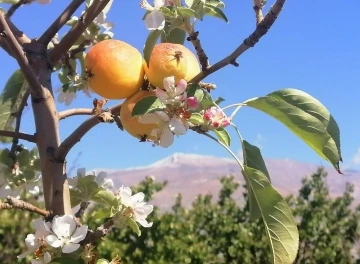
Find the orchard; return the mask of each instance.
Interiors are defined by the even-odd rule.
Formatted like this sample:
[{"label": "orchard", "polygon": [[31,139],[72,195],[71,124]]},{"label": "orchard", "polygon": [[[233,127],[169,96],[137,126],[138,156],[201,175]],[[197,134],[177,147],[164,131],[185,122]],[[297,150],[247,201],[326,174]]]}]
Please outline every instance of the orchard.
[{"label": "orchard", "polygon": [[[250,217],[253,221],[262,219],[273,264],[290,264],[294,262],[299,248],[299,231],[289,205],[273,186],[260,149],[243,138],[240,130],[234,122],[234,118],[243,107],[256,109],[277,120],[308,145],[309,149],[331,164],[338,173],[342,174],[339,164],[342,160],[339,127],[327,108],[317,99],[301,90],[292,88],[281,89],[234,104],[226,105],[226,98],[213,98],[212,91],[217,88],[217,84],[205,82],[208,76],[214,75],[225,67],[239,67],[238,58],[264,38],[271,35],[271,28],[277,23],[281,23],[281,12],[287,0],[275,0],[271,3],[264,0],[249,0],[250,12],[254,12],[254,30],[226,57],[211,65],[200,40],[201,36],[196,28],[199,23],[206,23],[206,17],[211,16],[227,22],[225,2],[218,0],[144,0],[132,3],[144,9],[143,24],[149,31],[142,51],[120,38],[115,38],[111,31],[112,25],[106,21],[106,15],[112,11],[113,0],[72,0],[42,35],[30,39],[12,20],[12,16],[18,12],[25,12],[28,5],[51,4],[51,0],[0,0],[8,8],[0,10],[0,45],[20,66],[9,78],[1,94],[1,114],[0,135],[3,141],[10,143],[10,147],[1,150],[0,159],[1,166],[0,185],[1,193],[7,193],[0,202],[0,210],[27,210],[38,216],[32,224],[34,232],[24,237],[26,247],[18,258],[25,258],[33,264],[51,263],[88,264],[121,264],[121,257],[106,260],[99,258],[95,244],[110,233],[113,227],[129,228],[140,237],[143,229],[152,227],[153,223],[146,220],[153,210],[153,206],[144,202],[145,196],[142,192],[135,193],[126,185],[114,191],[114,184],[103,172],[87,174],[84,169],[78,169],[76,178],[68,178],[66,165],[68,154],[79,140],[83,140],[88,131],[100,123],[113,123],[119,127],[119,139],[123,133],[129,133],[134,141],[159,148],[171,148],[178,136],[185,137],[190,133],[196,133],[223,148],[235,159],[246,182]],[[60,140],[59,131],[59,121],[75,115],[90,115],[88,119],[78,126],[67,138]],[[58,110],[59,102],[69,106],[76,95],[81,92],[95,94],[91,109],[74,108],[63,111]],[[22,133],[20,128],[24,109],[30,100],[35,122],[34,134]],[[91,230],[83,221],[90,204],[96,204],[95,218],[103,223]],[[232,148],[229,130],[234,130],[242,147],[242,160]],[[62,84],[60,96],[56,96],[50,78],[55,75]],[[44,207],[39,207],[30,203],[28,197],[43,195]],[[32,149],[25,148],[21,141],[27,141],[35,144]],[[63,27],[68,31],[61,38],[58,33]],[[105,107],[109,101],[120,101],[110,107]],[[185,43],[193,45],[196,54],[188,48]],[[271,5],[267,12],[263,12],[265,5]],[[79,10],[83,11],[79,17],[73,14]]]}]

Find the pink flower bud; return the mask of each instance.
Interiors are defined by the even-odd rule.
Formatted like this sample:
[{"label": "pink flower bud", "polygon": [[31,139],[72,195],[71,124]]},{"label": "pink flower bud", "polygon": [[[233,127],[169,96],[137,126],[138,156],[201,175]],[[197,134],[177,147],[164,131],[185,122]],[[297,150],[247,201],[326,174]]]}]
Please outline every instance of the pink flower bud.
[{"label": "pink flower bud", "polygon": [[186,99],[186,103],[188,107],[188,108],[193,109],[197,109],[199,105],[199,102],[196,97],[189,97]]}]

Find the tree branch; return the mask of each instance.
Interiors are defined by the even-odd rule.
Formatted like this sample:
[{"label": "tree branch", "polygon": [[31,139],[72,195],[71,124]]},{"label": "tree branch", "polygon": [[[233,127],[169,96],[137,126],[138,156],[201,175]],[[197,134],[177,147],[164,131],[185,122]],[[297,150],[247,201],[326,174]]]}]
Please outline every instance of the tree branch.
[{"label": "tree branch", "polygon": [[198,82],[202,80],[211,74],[230,64],[236,66],[240,65],[235,61],[240,55],[250,48],[255,46],[255,44],[259,41],[261,37],[265,35],[274,23],[281,11],[283,7],[286,0],[277,0],[275,4],[271,8],[262,21],[257,25],[255,30],[249,37],[244,40],[242,44],[235,49],[233,53],[221,60],[216,63],[210,67],[204,72],[204,71],[201,72],[190,81],[188,82]]},{"label": "tree branch", "polygon": [[46,46],[53,38],[56,34],[64,25],[71,17],[76,10],[83,4],[85,0],[75,0],[70,2],[70,3],[67,7],[60,15],[51,25],[42,35],[38,40],[41,43]]},{"label": "tree branch", "polygon": [[31,204],[21,200],[19,200],[13,197],[9,196],[8,196],[6,202],[0,202],[0,209],[7,209],[5,210],[14,209],[19,209],[27,211],[34,213],[36,213],[47,218],[48,217],[52,214],[50,212],[37,207]]},{"label": "tree branch", "polygon": [[113,226],[114,224],[114,222],[112,218],[109,219],[109,220],[102,225],[98,227],[95,231],[89,231],[87,234],[86,238],[82,241],[80,243],[81,245],[85,245],[91,243],[100,239],[104,237]]},{"label": "tree branch", "polygon": [[199,38],[198,37],[199,33],[197,30],[195,33],[193,26],[191,32],[189,32],[189,37],[186,39],[192,43],[197,53],[198,58],[201,66],[202,66],[202,71],[206,71],[210,66],[210,64],[208,58],[208,57],[203,49]]},{"label": "tree branch", "polygon": [[71,116],[82,115],[92,115],[93,113],[93,109],[87,108],[73,108],[75,109],[70,109],[59,112],[59,120],[61,120]]},{"label": "tree branch", "polygon": [[100,13],[106,6],[110,0],[94,0],[92,4],[79,19],[75,25],[71,29],[53,49],[49,51],[50,60],[51,60],[53,64],[57,62],[62,56],[62,55],[68,51],[76,40],[77,40],[90,24]]},{"label": "tree branch", "polygon": [[31,142],[35,143],[36,141],[35,136],[33,135],[22,133],[14,131],[0,130],[0,136],[16,138],[17,139],[22,139]]},{"label": "tree branch", "polygon": [[28,4],[32,2],[32,0],[19,0],[19,1],[11,6],[8,10],[6,14],[6,17],[10,18],[16,11],[18,8],[25,4]]},{"label": "tree branch", "polygon": [[32,93],[37,97],[41,97],[41,92],[42,88],[31,66],[29,61],[17,39],[16,39],[7,22],[3,14],[0,11],[0,25],[3,30],[0,34],[1,37],[4,37],[8,47],[20,66],[23,73],[30,87]]},{"label": "tree branch", "polygon": [[[54,158],[57,160],[61,161],[65,160],[66,157],[68,153],[75,144],[81,140],[84,135],[94,127],[101,122],[99,119],[99,115],[94,115],[85,121],[76,129],[62,142],[57,150],[54,154]],[[119,104],[114,106],[110,108],[111,113],[114,115],[118,115],[120,110],[121,105]]]}]

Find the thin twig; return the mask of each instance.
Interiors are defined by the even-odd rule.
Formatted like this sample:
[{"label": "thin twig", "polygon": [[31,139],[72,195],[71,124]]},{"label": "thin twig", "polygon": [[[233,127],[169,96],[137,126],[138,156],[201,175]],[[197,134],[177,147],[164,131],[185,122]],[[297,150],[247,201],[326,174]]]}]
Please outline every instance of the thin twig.
[{"label": "thin twig", "polygon": [[[15,133],[19,133],[21,124],[21,120],[23,111],[25,107],[26,105],[27,107],[27,101],[30,95],[30,92],[29,87],[26,87],[27,90],[26,91],[19,106],[18,110],[15,115],[16,115]],[[16,155],[15,153],[18,148],[19,139],[18,137],[14,137],[12,143],[11,152],[10,150],[9,156],[13,158],[14,164],[16,161]]]},{"label": "thin twig", "polygon": [[91,203],[89,202],[84,202],[84,201],[80,203],[80,205],[79,210],[75,213],[75,217],[79,219],[84,215],[85,211],[89,205]]},{"label": "thin twig", "polygon": [[15,13],[18,8],[25,4],[28,4],[32,2],[32,0],[19,0],[19,1],[11,6],[8,10],[6,14],[7,17],[9,18]]},{"label": "thin twig", "polygon": [[50,26],[42,35],[38,40],[41,43],[46,46],[53,38],[56,34],[65,24],[71,17],[76,10],[86,1],[84,0],[75,0],[70,2],[70,3],[66,8],[60,15]]},{"label": "thin twig", "polygon": [[79,19],[76,23],[62,39],[53,49],[49,51],[49,56],[53,64],[57,62],[57,61],[61,59],[62,55],[68,51],[76,40],[77,40],[90,24],[100,13],[106,6],[110,0],[94,0],[92,4]]},{"label": "thin twig", "polygon": [[[94,127],[101,122],[98,115],[94,115],[85,121],[66,138],[60,145],[54,154],[55,159],[60,161],[65,160],[66,157],[68,153],[75,144],[81,140],[84,135]],[[120,110],[121,104],[114,106],[110,108],[110,110],[113,115],[118,115],[118,114]]]},{"label": "thin twig", "polygon": [[75,109],[70,109],[59,112],[59,120],[61,120],[71,116],[82,115],[92,115],[93,113],[93,109],[87,108],[73,108]]},{"label": "thin twig", "polygon": [[0,34],[0,36],[5,38],[8,47],[14,56],[20,66],[23,73],[30,87],[31,91],[35,96],[33,97],[41,97],[41,93],[42,89],[40,84],[32,68],[27,57],[18,41],[15,37],[8,24],[3,14],[0,11],[0,23],[3,29],[3,30]]},{"label": "thin twig", "polygon": [[258,25],[263,19],[264,18],[263,15],[262,11],[265,4],[266,4],[266,0],[254,0],[254,4],[253,8],[255,12],[256,20],[256,25]]},{"label": "thin twig", "polygon": [[286,0],[277,0],[275,4],[271,8],[262,21],[257,25],[255,30],[249,37],[244,40],[242,44],[235,49],[233,53],[221,60],[216,63],[210,67],[204,72],[204,71],[201,72],[191,80],[188,82],[198,82],[202,80],[206,77],[213,73],[230,64],[236,66],[240,65],[235,61],[240,55],[250,48],[255,46],[255,44],[259,41],[261,37],[265,35],[274,23],[281,11],[283,7]]},{"label": "thin twig", "polygon": [[10,196],[8,196],[6,202],[0,202],[0,209],[19,209],[31,212],[36,213],[47,218],[48,217],[52,214],[50,212],[37,207],[29,203],[15,198]]},{"label": "thin twig", "polygon": [[202,66],[202,71],[206,71],[210,66],[210,64],[208,58],[208,57],[203,49],[199,38],[198,37],[199,33],[197,30],[196,33],[193,29],[191,30],[193,31],[189,32],[189,37],[186,39],[192,43],[197,53],[198,58],[201,66]]},{"label": "thin twig", "polygon": [[3,130],[0,130],[0,136],[16,138],[22,139],[27,141],[35,143],[36,141],[36,139],[34,135],[27,134],[19,132]]},{"label": "thin twig", "polygon": [[105,236],[113,226],[114,224],[114,222],[112,218],[107,221],[107,222],[100,226],[94,231],[89,231],[87,234],[86,238],[82,241],[79,243],[82,245],[84,245],[95,242],[95,241],[99,240]]}]

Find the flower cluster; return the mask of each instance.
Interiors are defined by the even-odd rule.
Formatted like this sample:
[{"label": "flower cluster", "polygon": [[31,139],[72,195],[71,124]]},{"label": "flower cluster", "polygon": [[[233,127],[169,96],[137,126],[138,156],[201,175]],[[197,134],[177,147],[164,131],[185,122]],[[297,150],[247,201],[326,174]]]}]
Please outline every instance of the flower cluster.
[{"label": "flower cluster", "polygon": [[189,124],[188,120],[192,114],[188,111],[194,108],[198,103],[197,99],[193,97],[190,99],[187,98],[186,88],[188,83],[184,80],[180,80],[176,86],[174,76],[164,78],[163,88],[156,88],[155,91],[156,95],[167,108],[163,111],[156,111],[156,112],[143,115],[139,118],[139,122],[146,124],[153,123],[158,124],[156,129],[153,130],[150,135],[157,138],[154,144],[165,148],[170,146],[174,141],[174,135],[184,135],[189,128]]},{"label": "flower cluster", "polygon": [[[97,185],[97,186],[102,188],[105,189],[109,189],[113,188],[114,184],[112,180],[107,178],[107,173],[103,171],[100,172],[96,175],[95,171],[92,171],[93,177],[94,177],[94,181]],[[78,185],[79,179],[83,178],[87,175],[86,172],[85,168],[79,168],[77,171],[77,176],[68,179],[69,187],[70,189],[74,189],[78,188]]]},{"label": "flower cluster", "polygon": [[213,106],[205,109],[201,109],[199,99],[194,96],[187,96],[189,95],[187,91],[188,85],[186,81],[181,78],[176,85],[174,76],[170,76],[163,79],[163,88],[158,87],[155,89],[155,93],[158,98],[165,106],[165,108],[160,110],[144,114],[139,117],[139,122],[145,124],[157,124],[156,128],[151,131],[150,136],[157,138],[152,142],[156,145],[166,148],[173,144],[175,135],[177,136],[184,135],[193,124],[192,119],[193,114],[202,115],[202,121],[197,123],[204,131],[213,130],[225,127],[230,124],[230,120],[226,115],[223,110],[217,106]]},{"label": "flower cluster", "polygon": [[46,264],[51,262],[52,258],[61,252],[66,254],[71,253],[79,249],[81,241],[85,239],[88,229],[88,225],[78,225],[73,215],[66,215],[62,216],[55,216],[51,222],[46,222],[40,219],[36,219],[34,222],[35,234],[28,234],[25,240],[26,245],[28,250],[17,257],[21,259],[29,255],[34,255],[34,259],[30,261],[33,264]]}]

